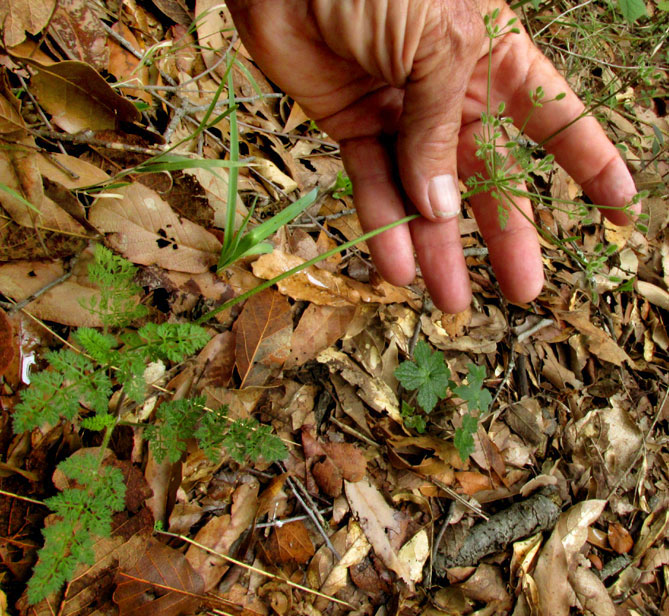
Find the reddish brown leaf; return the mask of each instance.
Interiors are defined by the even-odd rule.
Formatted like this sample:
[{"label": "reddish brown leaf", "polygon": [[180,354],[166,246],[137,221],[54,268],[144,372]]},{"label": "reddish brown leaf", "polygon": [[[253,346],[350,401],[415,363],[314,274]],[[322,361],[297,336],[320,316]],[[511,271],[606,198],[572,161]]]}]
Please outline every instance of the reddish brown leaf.
[{"label": "reddish brown leaf", "polygon": [[302,564],[306,563],[314,553],[314,547],[309,536],[307,529],[301,521],[296,521],[275,528],[269,540],[267,547],[267,554],[273,563],[283,564],[291,562]]},{"label": "reddish brown leaf", "polygon": [[316,357],[318,353],[332,345],[344,335],[356,311],[354,306],[345,306],[335,307],[310,304],[304,312],[292,337],[291,354],[286,363],[286,367],[297,367]]},{"label": "reddish brown leaf", "polygon": [[3,375],[9,366],[14,356],[13,339],[13,330],[10,322],[5,312],[0,307],[0,376]]},{"label": "reddish brown leaf", "polygon": [[615,522],[610,524],[609,523],[608,536],[609,543],[614,550],[620,554],[628,553],[632,548],[634,544],[634,541],[630,534],[620,523]]},{"label": "reddish brown leaf", "polygon": [[248,299],[233,328],[236,335],[236,366],[241,379],[241,387],[262,384],[269,370],[253,370],[255,364],[259,364],[263,367],[280,367],[288,357],[292,326],[292,320],[289,303],[285,297],[270,288]]},{"label": "reddish brown leaf", "polygon": [[117,587],[113,595],[113,600],[119,607],[120,616],[144,616],[149,613],[160,614],[164,616],[176,616],[194,611],[203,598],[199,596],[203,591],[204,586],[202,578],[195,572],[182,553],[151,538],[146,550],[133,567],[117,574]]}]

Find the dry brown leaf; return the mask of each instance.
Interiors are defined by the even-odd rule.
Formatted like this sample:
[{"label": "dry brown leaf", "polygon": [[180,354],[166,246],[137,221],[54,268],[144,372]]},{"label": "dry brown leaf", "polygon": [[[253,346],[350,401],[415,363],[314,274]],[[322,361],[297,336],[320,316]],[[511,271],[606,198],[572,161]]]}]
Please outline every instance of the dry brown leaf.
[{"label": "dry brown leaf", "polygon": [[405,564],[410,578],[415,583],[422,581],[424,565],[430,553],[429,541],[427,531],[422,529],[400,548],[398,555],[398,559]]},{"label": "dry brown leaf", "polygon": [[34,93],[43,107],[52,116],[51,121],[67,132],[74,133],[84,130],[113,130],[118,128],[120,122],[134,122],[140,118],[139,112],[131,102],[118,94],[90,65],[75,61],[65,61],[46,66],[32,60],[23,59],[38,72],[31,79]]},{"label": "dry brown leaf", "polygon": [[569,573],[569,580],[575,592],[580,605],[581,613],[587,613],[596,616],[616,616],[617,611],[607,589],[602,581],[590,568],[580,564],[574,571]]},{"label": "dry brown leaf", "polygon": [[[99,297],[99,290],[89,282],[86,269],[78,263],[74,270],[74,275],[41,295],[25,307],[28,312],[42,319],[73,326],[101,327],[100,317],[83,308],[81,302],[85,305],[90,305],[91,299]],[[61,261],[43,262],[31,262],[21,261],[0,265],[0,292],[16,301],[21,301],[60,277],[66,272]]]},{"label": "dry brown leaf", "polygon": [[232,21],[229,13],[222,3],[217,0],[196,0],[194,13],[195,19],[193,23],[197,23],[197,34],[199,43],[201,47],[201,54],[206,66],[211,69],[216,63],[219,55],[218,50],[225,49],[226,45],[223,35],[227,28],[232,27]]},{"label": "dry brown leaf", "polygon": [[398,536],[402,534],[399,514],[388,505],[380,492],[367,481],[367,479],[356,483],[345,482],[345,493],[352,511],[356,517],[375,553],[389,569],[393,571],[413,590],[413,583],[410,570],[406,564],[399,559],[389,540],[389,534],[396,533]]},{"label": "dry brown leaf", "polygon": [[56,4],[56,0],[47,0],[36,2],[32,0],[7,0],[0,3],[0,29],[3,43],[11,47],[19,44],[25,40],[27,32],[34,35],[38,34],[47,24]]},{"label": "dry brown leaf", "polygon": [[[219,554],[230,555],[230,551],[233,545],[245,531],[250,528],[255,518],[258,505],[258,483],[255,479],[239,486],[233,494],[231,512],[222,516],[212,518],[205,526],[198,531],[195,541]],[[215,555],[192,544],[186,554],[186,559],[190,564],[195,572],[200,575],[203,581],[204,590],[208,591],[215,587],[219,580],[230,567],[228,562]]]},{"label": "dry brown leaf", "polygon": [[89,64],[99,71],[107,70],[109,58],[109,52],[107,46],[107,35],[101,22],[95,11],[87,4],[86,0],[58,0],[57,7],[49,22],[49,32],[67,52],[67,57],[79,60]]},{"label": "dry brown leaf", "polygon": [[[290,350],[290,341],[292,333],[292,318],[289,304],[286,298],[272,289],[267,289],[248,299],[233,328],[236,336],[236,366],[241,379],[241,387],[253,385],[262,385],[271,367],[281,367],[287,358]],[[254,366],[259,364],[268,370],[259,369],[254,372]]]},{"label": "dry brown leaf", "polygon": [[[368,285],[339,274],[334,274],[312,266],[278,283],[277,286],[282,293],[295,299],[307,301],[320,305],[337,306],[349,306],[363,302],[370,303],[400,303],[414,299],[416,294],[408,290],[395,287],[387,284],[382,286],[380,292]],[[275,249],[271,254],[263,255],[253,263],[253,274],[264,279],[270,279],[304,263],[304,259]]]},{"label": "dry brown leaf", "polygon": [[200,352],[196,360],[200,375],[199,385],[204,389],[208,387],[220,388],[227,387],[232,377],[235,363],[235,336],[233,332],[227,331],[214,336]]},{"label": "dry brown leaf", "polygon": [[556,313],[559,317],[573,326],[581,333],[585,336],[585,340],[588,350],[602,360],[620,366],[626,361],[633,364],[632,360],[613,338],[610,337],[601,327],[597,327],[592,321],[590,315],[584,311],[560,311]]},{"label": "dry brown leaf", "polygon": [[134,566],[117,574],[117,587],[113,595],[114,602],[118,605],[120,616],[145,616],[148,612],[167,616],[178,616],[183,613],[190,613],[204,597],[200,597],[204,589],[203,579],[195,572],[182,553],[154,539],[148,539],[146,550]]},{"label": "dry brown leaf", "polygon": [[309,304],[301,317],[292,337],[291,353],[286,362],[286,368],[292,368],[300,366],[306,362],[315,358],[319,353],[332,345],[344,335],[356,311],[355,306],[343,306],[339,307],[321,306],[314,304]]},{"label": "dry brown leaf", "polygon": [[311,428],[307,426],[302,426],[302,442],[307,465],[321,490],[329,496],[335,498],[341,494],[343,486],[343,480],[354,482],[360,481],[364,478],[366,471],[366,459],[360,450],[354,445],[349,443],[325,442],[317,441],[311,433]]},{"label": "dry brown leaf", "polygon": [[343,588],[347,585],[347,570],[359,564],[369,552],[371,546],[359,524],[352,519],[348,526],[348,531],[346,537],[346,549],[341,558],[332,568],[327,575],[320,587],[321,592],[328,595],[333,595]]},{"label": "dry brown leaf", "polygon": [[109,244],[134,263],[145,265],[158,265],[167,269],[190,273],[203,273],[216,263],[221,244],[214,235],[199,226],[177,215],[168,204],[154,191],[139,183],[113,190],[123,198],[104,197],[97,200],[90,210],[89,220],[99,231],[113,234],[108,237]]},{"label": "dry brown leaf", "polygon": [[284,132],[290,132],[297,127],[310,119],[308,117],[297,102],[293,102],[289,116],[283,129]]},{"label": "dry brown leaf", "polygon": [[314,547],[307,530],[302,521],[295,521],[275,527],[267,543],[266,552],[269,559],[272,564],[284,564],[288,563],[305,564],[314,554]]},{"label": "dry brown leaf", "polygon": [[561,515],[547,543],[541,550],[533,576],[536,582],[539,595],[540,616],[567,616],[570,612],[570,606],[577,604],[574,591],[568,579],[569,571],[575,559],[588,537],[588,527],[597,520],[606,504],[605,500],[591,500],[578,503]]},{"label": "dry brown leaf", "polygon": [[635,283],[635,287],[638,293],[641,295],[651,303],[665,310],[669,311],[669,292],[651,283],[638,280]]},{"label": "dry brown leaf", "polygon": [[0,376],[2,376],[8,368],[11,363],[14,356],[13,333],[13,329],[9,320],[4,310],[0,307]]},{"label": "dry brown leaf", "polygon": [[481,353],[495,353],[499,342],[506,336],[508,325],[502,311],[492,304],[485,307],[486,312],[478,312],[472,313],[467,324],[468,334],[455,337],[451,337],[448,330],[443,325],[444,314],[436,309],[431,315],[424,314],[420,317],[423,332],[428,336],[430,342],[437,348],[441,350],[448,350]]},{"label": "dry brown leaf", "polygon": [[499,567],[483,563],[477,567],[475,572],[465,581],[457,585],[467,598],[487,604],[496,603],[497,609],[496,613],[503,613],[503,610],[511,607],[511,597],[507,590],[507,584],[503,578]]}]

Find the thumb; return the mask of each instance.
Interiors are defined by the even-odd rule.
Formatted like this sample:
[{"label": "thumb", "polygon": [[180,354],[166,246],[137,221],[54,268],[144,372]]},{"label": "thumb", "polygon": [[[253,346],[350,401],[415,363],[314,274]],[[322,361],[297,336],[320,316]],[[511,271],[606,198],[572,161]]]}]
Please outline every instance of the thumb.
[{"label": "thumb", "polygon": [[456,154],[464,99],[473,69],[481,54],[485,36],[483,21],[470,2],[440,2],[433,3],[432,15],[428,17],[405,91],[404,103],[397,143],[397,159],[403,186],[409,198],[421,214],[432,220],[443,220],[457,216],[460,210],[460,195],[458,187]]}]

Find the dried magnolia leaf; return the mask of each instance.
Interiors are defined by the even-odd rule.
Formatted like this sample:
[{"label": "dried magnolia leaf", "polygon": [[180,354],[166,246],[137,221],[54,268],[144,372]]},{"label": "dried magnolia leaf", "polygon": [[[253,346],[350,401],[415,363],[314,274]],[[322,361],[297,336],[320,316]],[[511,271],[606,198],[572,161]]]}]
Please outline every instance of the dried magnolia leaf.
[{"label": "dried magnolia leaf", "polygon": [[413,589],[413,581],[411,577],[411,572],[407,564],[399,559],[389,540],[389,533],[394,532],[400,534],[400,522],[396,511],[389,506],[379,491],[367,481],[363,480],[357,483],[345,482],[345,492],[350,506],[365,534],[376,554],[388,568],[396,573],[409,587]]},{"label": "dried magnolia leaf", "polygon": [[267,555],[272,564],[284,564],[288,563],[305,564],[314,554],[314,547],[306,528],[302,521],[295,521],[275,527],[266,547]]},{"label": "dried magnolia leaf", "polygon": [[109,57],[109,52],[107,48],[107,35],[102,23],[96,13],[85,0],[58,0],[58,5],[49,22],[49,32],[67,52],[67,56],[89,64],[99,71],[107,70]]},{"label": "dried magnolia leaf", "polygon": [[76,61],[65,61],[46,66],[32,60],[24,59],[37,71],[31,81],[35,95],[44,109],[50,113],[52,122],[67,132],[74,133],[84,130],[115,130],[120,122],[133,122],[139,119],[139,112],[131,102],[118,94],[90,65]]},{"label": "dried magnolia leaf", "polygon": [[166,616],[176,616],[193,611],[203,598],[204,583],[200,575],[195,572],[182,553],[154,539],[149,539],[144,553],[132,568],[117,573],[117,587],[113,595],[114,602],[118,605],[120,616],[144,616],[148,613],[154,613]]},{"label": "dried magnolia leaf", "polygon": [[332,345],[345,334],[356,310],[355,306],[343,306],[339,307],[321,306],[314,304],[309,304],[301,317],[292,337],[291,353],[286,363],[287,368],[297,367],[314,358],[322,351]]},{"label": "dried magnolia leaf", "polygon": [[37,2],[33,0],[4,0],[0,5],[0,21],[3,45],[14,46],[24,41],[26,37],[26,32],[36,35],[46,26],[53,12],[57,0],[41,0]]},{"label": "dried magnolia leaf", "polygon": [[267,289],[248,299],[233,328],[236,336],[236,366],[241,379],[241,387],[252,384],[262,384],[262,376],[251,378],[253,365],[259,363],[268,367],[275,366],[280,367],[288,357],[292,328],[292,318],[289,304],[286,298],[272,289]]},{"label": "dried magnolia leaf", "polygon": [[108,237],[109,244],[132,262],[144,265],[158,265],[167,269],[190,273],[203,273],[216,263],[221,246],[215,236],[199,226],[177,215],[168,204],[154,191],[139,183],[135,183],[113,191],[122,198],[102,197],[91,208],[89,220],[99,231],[113,234]]}]

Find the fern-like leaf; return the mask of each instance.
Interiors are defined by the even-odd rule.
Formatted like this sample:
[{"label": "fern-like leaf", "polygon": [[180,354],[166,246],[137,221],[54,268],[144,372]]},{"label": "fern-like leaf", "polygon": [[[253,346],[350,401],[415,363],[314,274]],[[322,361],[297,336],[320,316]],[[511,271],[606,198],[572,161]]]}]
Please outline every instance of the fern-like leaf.
[{"label": "fern-like leaf", "polygon": [[148,323],[138,330],[137,335],[143,340],[145,352],[151,360],[162,359],[167,359],[174,362],[179,362],[201,349],[211,339],[205,328],[189,323],[165,323],[158,325],[154,323]]}]

